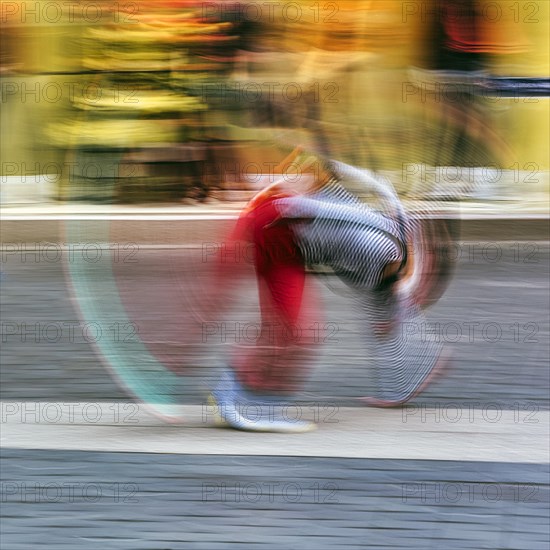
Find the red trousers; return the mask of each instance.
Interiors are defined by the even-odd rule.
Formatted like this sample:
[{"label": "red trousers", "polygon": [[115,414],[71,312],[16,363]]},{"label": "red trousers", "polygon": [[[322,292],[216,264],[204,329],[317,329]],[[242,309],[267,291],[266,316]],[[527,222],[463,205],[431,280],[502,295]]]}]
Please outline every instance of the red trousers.
[{"label": "red trousers", "polygon": [[319,296],[312,284],[306,285],[306,271],[303,257],[296,243],[291,225],[280,218],[274,204],[275,197],[270,197],[242,215],[232,236],[236,240],[252,242],[254,246],[254,263],[258,284],[261,319],[259,335],[252,344],[241,346],[233,356],[232,365],[241,383],[253,391],[274,392],[293,392],[303,383],[306,367],[320,341],[320,319]]}]

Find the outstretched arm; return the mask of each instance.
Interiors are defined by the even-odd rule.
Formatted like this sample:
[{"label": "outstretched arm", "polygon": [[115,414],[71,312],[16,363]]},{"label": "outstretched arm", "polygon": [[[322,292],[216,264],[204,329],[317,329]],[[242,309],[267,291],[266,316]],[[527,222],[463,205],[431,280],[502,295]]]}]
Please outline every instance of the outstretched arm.
[{"label": "outstretched arm", "polygon": [[289,167],[303,151],[302,146],[298,146],[286,157],[276,166],[274,171],[277,173],[284,173]]}]

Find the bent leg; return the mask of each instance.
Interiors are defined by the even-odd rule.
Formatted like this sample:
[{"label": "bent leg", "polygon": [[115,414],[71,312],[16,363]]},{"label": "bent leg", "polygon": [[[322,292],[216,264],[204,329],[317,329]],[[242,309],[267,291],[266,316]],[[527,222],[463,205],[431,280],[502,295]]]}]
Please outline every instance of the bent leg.
[{"label": "bent leg", "polygon": [[[364,321],[366,341],[373,361],[372,368],[375,398],[396,403],[406,401],[418,393],[430,376],[438,361],[443,347],[437,340],[437,336],[418,307],[411,301],[401,298],[390,289],[367,292],[360,301],[359,305]],[[381,321],[388,319],[388,311],[392,311],[396,317],[386,330],[379,330]]]},{"label": "bent leg", "polygon": [[311,284],[306,287],[306,275],[303,266],[293,265],[276,265],[266,273],[258,276],[261,314],[261,332],[257,341],[253,346],[241,349],[233,358],[232,363],[241,382],[251,390],[259,392],[294,392],[300,387],[306,375],[307,367],[315,355],[316,343],[311,328],[315,322],[319,322],[318,296]]},{"label": "bent leg", "polygon": [[291,227],[285,224],[276,224],[277,214],[271,200],[256,211],[253,234],[255,249],[255,259],[261,315],[261,328],[260,335],[255,345],[240,350],[233,358],[232,364],[240,381],[251,390],[265,392],[293,392],[298,388],[305,375],[306,367],[313,357],[315,350],[314,333],[310,329],[315,321],[319,321],[319,297],[310,283],[306,288],[306,274],[304,261],[294,239]]}]

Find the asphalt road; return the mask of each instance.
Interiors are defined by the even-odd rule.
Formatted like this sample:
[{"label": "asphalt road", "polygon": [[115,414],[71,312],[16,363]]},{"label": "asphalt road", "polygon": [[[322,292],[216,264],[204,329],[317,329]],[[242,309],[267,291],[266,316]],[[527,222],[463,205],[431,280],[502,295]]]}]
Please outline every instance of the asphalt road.
[{"label": "asphalt road", "polygon": [[[454,366],[448,375],[411,404],[418,409],[491,413],[475,425],[437,422],[432,414],[428,425],[416,413],[409,424],[398,418],[391,434],[383,428],[400,411],[377,411],[381,418],[364,428],[352,409],[340,409],[342,424],[322,426],[312,437],[238,434],[213,429],[124,424],[123,417],[114,426],[33,424],[33,412],[20,429],[3,417],[1,548],[8,550],[35,548],[140,549],[308,548],[545,549],[549,546],[549,472],[547,460],[521,460],[533,445],[539,455],[540,422],[548,409],[548,244],[530,243],[517,245],[493,243],[493,248],[482,247],[472,256],[464,244],[453,283],[429,315],[443,339],[454,349]],[[113,262],[113,249],[97,261],[85,261],[85,274],[72,268],[68,257],[46,262],[45,256],[4,255],[2,265],[2,345],[1,398],[6,402],[77,403],[76,410],[102,400],[109,415],[119,409],[112,405],[127,398],[108,374],[97,353],[127,343],[132,351],[138,333],[151,350],[168,349],[167,358],[186,365],[180,391],[183,404],[202,403],[208,380],[222,364],[234,333],[208,335],[214,338],[192,352],[178,345],[197,300],[204,299],[204,261],[182,250],[148,249],[122,249],[122,253],[136,253],[137,262]],[[325,315],[319,319],[318,337],[323,346],[301,398],[337,405],[357,405],[351,398],[368,392],[368,361],[349,300],[339,282],[331,278],[323,291]],[[231,323],[254,323],[254,287],[247,284],[236,296]],[[332,433],[342,436],[341,450],[329,456],[317,456],[313,443],[323,450]],[[522,447],[517,460],[501,461],[494,437],[503,445]],[[422,432],[415,449],[407,449],[407,429],[414,419]],[[464,446],[452,460],[443,459],[442,437],[447,445]],[[488,457],[483,462],[467,458],[472,442]],[[491,422],[492,414],[504,410],[511,428]],[[111,324],[107,335],[96,333],[108,317]],[[64,448],[59,434],[64,430],[72,445]],[[293,456],[269,456],[271,448]],[[356,431],[346,441],[345,426]],[[457,428],[462,438],[453,440]],[[23,445],[12,442],[27,437]]]},{"label": "asphalt road", "polygon": [[[154,249],[120,245],[120,249],[104,249],[96,263],[97,250],[90,249],[85,252],[92,261],[80,262],[86,271],[84,281],[66,249],[56,257],[56,250],[2,255],[2,384],[0,397],[4,400],[118,401],[126,397],[109,375],[100,360],[115,344],[119,353],[138,353],[130,346],[139,339],[146,342],[147,348],[174,366],[183,365],[180,391],[183,404],[202,403],[210,380],[223,365],[230,347],[254,341],[257,306],[256,288],[252,279],[236,292],[232,312],[221,325],[203,325],[202,333],[192,337],[202,345],[191,351],[180,342],[189,340],[190,320],[199,300],[209,296],[203,273],[211,266],[204,251],[192,253],[183,249]],[[549,245],[535,242],[531,243],[474,243],[458,245],[456,255],[460,257],[454,278],[441,300],[428,311],[433,330],[453,351],[453,363],[448,376],[427,390],[420,398],[423,403],[452,403],[458,407],[481,406],[493,403],[526,411],[547,410],[550,384],[548,307]],[[342,284],[331,277],[320,282],[324,312],[318,323],[306,328],[318,344],[319,354],[310,372],[302,397],[313,400],[331,399],[353,407],[352,398],[369,394],[369,361],[350,298]],[[425,331],[425,326],[405,326],[404,331]],[[75,257],[84,251],[73,251]]]}]

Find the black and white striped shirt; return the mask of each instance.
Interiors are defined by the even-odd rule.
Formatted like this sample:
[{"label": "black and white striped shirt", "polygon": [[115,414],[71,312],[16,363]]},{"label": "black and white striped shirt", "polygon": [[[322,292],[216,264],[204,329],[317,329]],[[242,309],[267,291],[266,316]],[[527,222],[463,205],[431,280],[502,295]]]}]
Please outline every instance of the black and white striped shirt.
[{"label": "black and white striped shirt", "polygon": [[[360,201],[357,197],[350,192],[334,177],[320,190],[310,195],[285,198],[276,201],[277,208],[283,217],[296,220],[294,227],[298,244],[308,264],[329,266],[349,284],[364,288],[375,288],[381,281],[382,272],[388,263],[403,260],[405,253],[404,239],[406,230],[398,219],[385,214]],[[333,170],[340,178],[354,169],[353,178],[359,178],[368,188],[373,188],[373,179],[369,174],[340,163],[332,163]],[[389,203],[396,201],[389,192],[383,190]],[[375,185],[383,186],[374,180]]]}]

